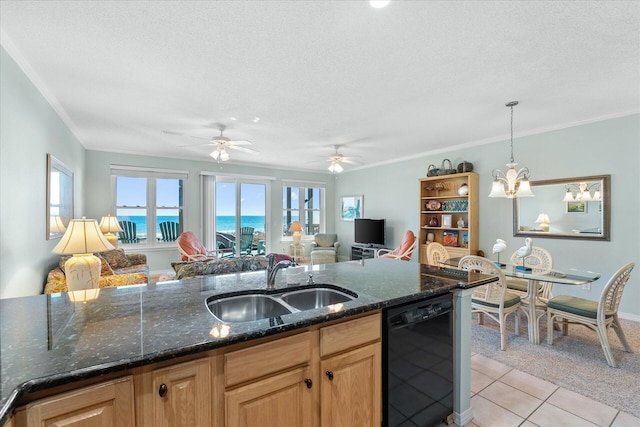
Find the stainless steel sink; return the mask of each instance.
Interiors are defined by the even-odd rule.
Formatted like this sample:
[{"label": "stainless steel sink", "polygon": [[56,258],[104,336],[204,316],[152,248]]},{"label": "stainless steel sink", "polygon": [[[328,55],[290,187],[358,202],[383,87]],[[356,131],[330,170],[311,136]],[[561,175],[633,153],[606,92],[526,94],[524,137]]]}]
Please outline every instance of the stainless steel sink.
[{"label": "stainless steel sink", "polygon": [[212,301],[207,304],[210,311],[214,316],[223,321],[228,322],[247,322],[284,315],[293,312],[275,299],[267,295],[252,294],[247,295],[228,297],[217,299]]},{"label": "stainless steel sink", "polygon": [[221,321],[233,323],[248,322],[276,317],[288,314],[340,304],[357,298],[357,294],[348,294],[346,290],[342,291],[322,286],[312,287],[272,294],[255,293],[233,296],[218,295],[207,298],[206,304],[211,314]]},{"label": "stainless steel sink", "polygon": [[300,310],[308,310],[328,306],[353,300],[355,297],[333,289],[325,288],[309,288],[282,294],[280,298],[286,303]]}]

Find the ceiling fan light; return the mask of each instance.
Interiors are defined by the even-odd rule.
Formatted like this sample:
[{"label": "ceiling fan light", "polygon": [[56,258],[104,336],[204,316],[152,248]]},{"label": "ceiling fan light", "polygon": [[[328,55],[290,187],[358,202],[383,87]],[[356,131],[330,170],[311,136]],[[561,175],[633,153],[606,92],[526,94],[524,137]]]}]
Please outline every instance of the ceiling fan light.
[{"label": "ceiling fan light", "polygon": [[339,173],[343,171],[344,170],[342,166],[337,162],[333,161],[331,164],[327,169],[333,173]]},{"label": "ceiling fan light", "polygon": [[224,161],[228,161],[230,158],[230,157],[227,151],[223,149],[220,153],[220,160]]},{"label": "ceiling fan light", "polygon": [[214,160],[218,160],[219,155],[219,151],[217,150],[215,150],[211,152],[210,155]]}]

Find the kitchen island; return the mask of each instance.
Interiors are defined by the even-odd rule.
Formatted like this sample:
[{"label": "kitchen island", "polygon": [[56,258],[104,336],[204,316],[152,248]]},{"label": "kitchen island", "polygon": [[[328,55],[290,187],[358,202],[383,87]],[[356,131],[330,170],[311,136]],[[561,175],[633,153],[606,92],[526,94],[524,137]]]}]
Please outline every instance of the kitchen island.
[{"label": "kitchen island", "polygon": [[[470,288],[496,279],[474,273],[460,275],[416,263],[382,259],[374,259],[323,265],[309,266],[299,286],[304,286],[307,274],[313,274],[314,283],[336,285],[359,295],[356,299],[343,303],[339,308],[325,307],[244,323],[226,323],[218,321],[208,310],[204,301],[211,296],[255,292],[278,292],[295,289],[296,285],[287,285],[281,271],[276,279],[276,290],[267,289],[264,271],[194,278],[186,280],[103,289],[96,299],[84,302],[72,302],[66,293],[0,300],[0,426],[5,422],[17,407],[29,401],[28,397],[56,387],[71,385],[103,376],[114,376],[122,372],[242,343],[263,342],[266,337],[273,337],[312,326],[355,317],[390,306],[452,291],[460,295],[459,302],[454,298],[456,313],[456,331],[463,331],[455,337],[456,371],[469,369],[469,349],[470,313],[463,301],[470,300]],[[467,375],[457,387],[458,411],[468,411],[469,379]],[[465,377],[464,372],[456,375]]]}]

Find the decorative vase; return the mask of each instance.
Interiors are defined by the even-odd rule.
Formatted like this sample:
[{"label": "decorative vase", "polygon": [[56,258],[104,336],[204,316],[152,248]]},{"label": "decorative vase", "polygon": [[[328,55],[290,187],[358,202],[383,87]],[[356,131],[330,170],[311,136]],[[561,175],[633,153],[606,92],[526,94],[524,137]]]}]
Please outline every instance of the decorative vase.
[{"label": "decorative vase", "polygon": [[427,243],[432,243],[434,240],[434,233],[431,233],[431,232],[427,234]]},{"label": "decorative vase", "polygon": [[468,194],[469,188],[468,190],[468,185],[465,183],[463,183],[458,189],[458,194],[461,196],[465,196]]},{"label": "decorative vase", "polygon": [[432,216],[429,221],[428,225],[433,227],[437,227],[439,225],[438,218],[436,216]]},{"label": "decorative vase", "polygon": [[457,222],[458,229],[459,228],[463,228],[465,227],[465,223],[462,217],[461,216]]}]

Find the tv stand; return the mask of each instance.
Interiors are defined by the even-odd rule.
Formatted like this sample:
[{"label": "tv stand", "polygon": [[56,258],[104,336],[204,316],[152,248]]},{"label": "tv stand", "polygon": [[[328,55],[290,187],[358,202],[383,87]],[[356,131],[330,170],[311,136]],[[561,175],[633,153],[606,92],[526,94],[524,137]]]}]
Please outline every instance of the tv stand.
[{"label": "tv stand", "polygon": [[365,244],[354,244],[351,248],[351,255],[350,260],[358,260],[375,258],[376,251],[380,249],[384,249],[384,246]]}]

